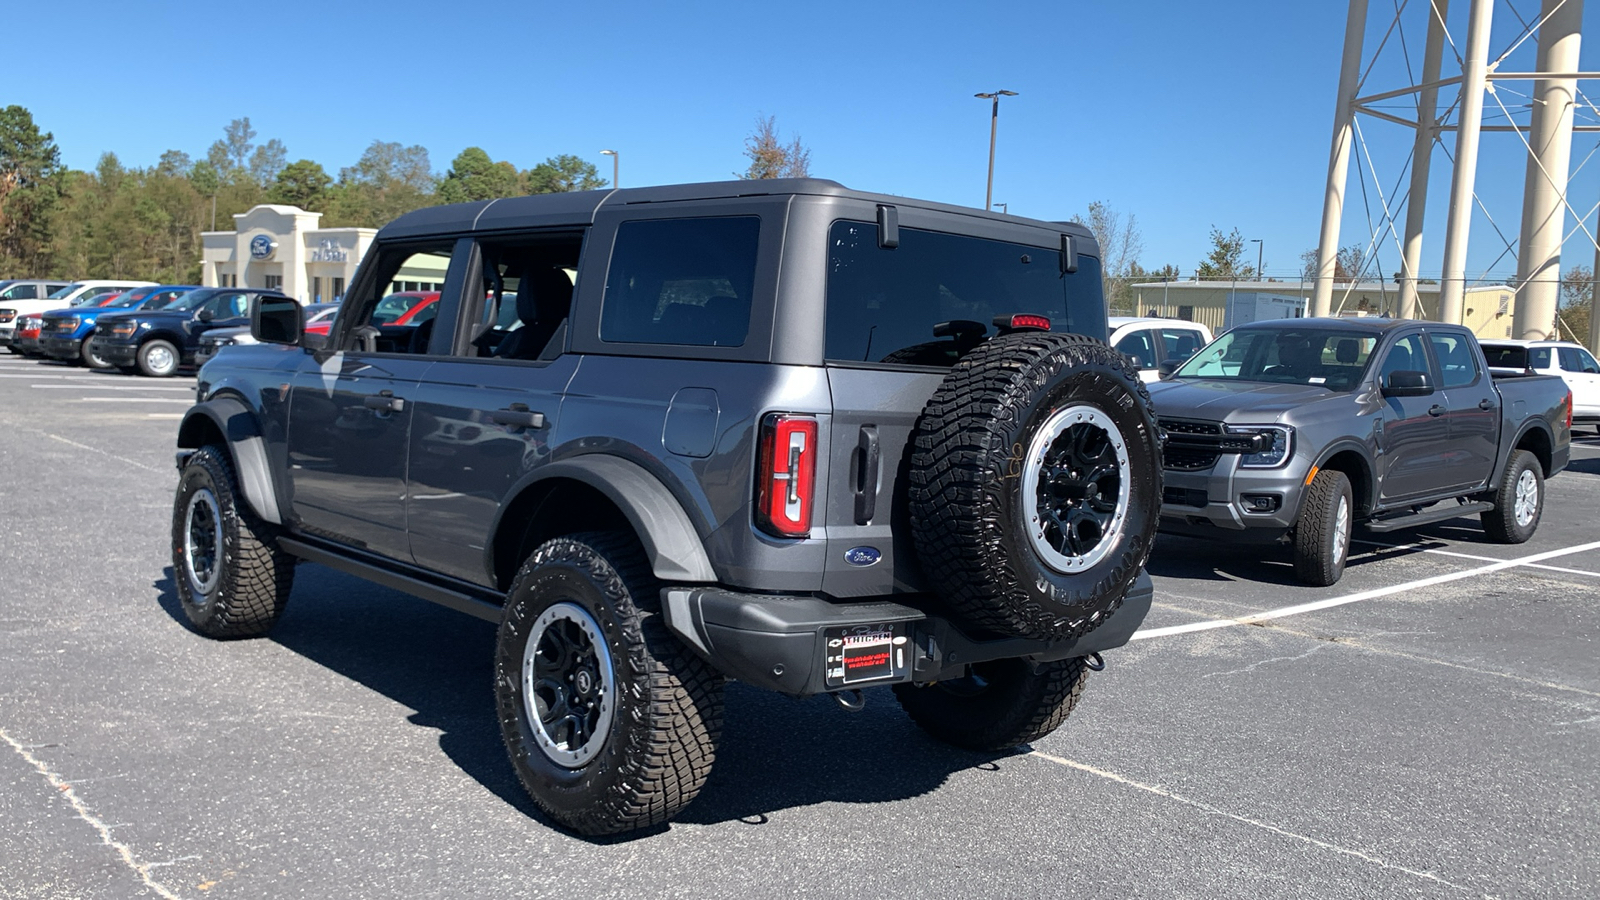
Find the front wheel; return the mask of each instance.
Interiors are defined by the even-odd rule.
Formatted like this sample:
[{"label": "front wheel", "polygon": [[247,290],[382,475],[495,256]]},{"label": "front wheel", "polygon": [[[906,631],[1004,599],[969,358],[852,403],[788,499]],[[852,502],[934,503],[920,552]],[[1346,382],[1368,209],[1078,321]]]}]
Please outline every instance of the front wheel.
[{"label": "front wheel", "polygon": [[999,751],[1037,740],[1051,733],[1066,721],[1081,695],[1089,671],[1084,657],[1032,665],[1024,659],[1006,659],[974,664],[968,677],[924,686],[906,683],[892,686],[897,701],[917,725],[941,741],[970,750]]},{"label": "front wheel", "polygon": [[93,332],[82,340],[79,350],[79,358],[83,365],[92,369],[103,369],[110,368],[110,364],[96,354],[93,350],[91,344]]},{"label": "front wheel", "polygon": [[181,362],[181,356],[176,346],[164,339],[153,339],[141,345],[137,354],[137,369],[141,374],[152,377],[169,377],[176,372]]},{"label": "front wheel", "polygon": [[266,633],[281,616],[292,587],[295,560],[277,546],[275,527],[259,518],[243,503],[232,465],[223,450],[209,445],[193,454],[182,469],[175,500],[172,530],[174,578],[181,604],[192,625],[204,635],[215,638],[253,637]]},{"label": "front wheel", "polygon": [[1544,493],[1544,482],[1541,467],[1536,457],[1527,450],[1516,450],[1511,455],[1499,484],[1492,497],[1494,509],[1480,514],[1480,520],[1490,539],[1498,543],[1518,544],[1528,541],[1535,532],[1541,519]]},{"label": "front wheel", "polygon": [[636,541],[631,536],[594,533],[552,539],[534,550],[509,591],[500,626],[495,657],[495,692],[503,739],[519,780],[541,809],[563,826],[586,835],[612,834],[664,823],[694,799],[709,775],[722,722],[723,678],[669,634],[658,611],[659,589]]},{"label": "front wheel", "polygon": [[1329,586],[1339,581],[1345,566],[1351,537],[1353,517],[1352,493],[1349,480],[1344,473],[1332,470],[1320,470],[1307,489],[1301,512],[1294,529],[1294,567],[1297,578],[1306,585]]}]

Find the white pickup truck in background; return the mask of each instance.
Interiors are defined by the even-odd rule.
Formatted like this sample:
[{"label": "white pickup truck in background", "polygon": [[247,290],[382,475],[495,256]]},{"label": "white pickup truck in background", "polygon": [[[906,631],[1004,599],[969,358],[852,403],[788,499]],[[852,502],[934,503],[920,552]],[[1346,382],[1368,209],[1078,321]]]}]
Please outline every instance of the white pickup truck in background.
[{"label": "white pickup truck in background", "polygon": [[1480,342],[1491,372],[1502,373],[1535,372],[1539,374],[1558,375],[1566,382],[1573,398],[1573,423],[1595,426],[1600,430],[1600,362],[1584,347],[1575,343],[1563,341],[1490,340]]}]

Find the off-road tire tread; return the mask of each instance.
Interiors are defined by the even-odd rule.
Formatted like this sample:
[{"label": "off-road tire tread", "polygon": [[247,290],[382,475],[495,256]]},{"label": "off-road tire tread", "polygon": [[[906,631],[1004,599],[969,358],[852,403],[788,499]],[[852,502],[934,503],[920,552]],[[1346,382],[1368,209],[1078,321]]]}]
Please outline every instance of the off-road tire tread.
[{"label": "off-road tire tread", "polygon": [[256,637],[269,632],[282,615],[293,586],[295,559],[276,544],[281,529],[259,518],[241,499],[233,466],[226,452],[210,444],[191,456],[185,468],[203,467],[210,476],[223,522],[222,570],[215,599],[208,604],[197,603],[185,573],[184,540],[187,495],[182,491],[183,474],[175,503],[172,538],[174,570],[173,576],[181,603],[195,629],[209,637],[221,639]]},{"label": "off-road tire tread", "polygon": [[[697,797],[711,771],[723,720],[725,680],[716,670],[682,645],[668,630],[659,610],[659,586],[634,535],[593,531],[554,539],[538,547],[520,568],[509,594],[514,597],[541,566],[558,561],[584,571],[610,600],[622,626],[619,632],[625,653],[638,671],[649,672],[648,724],[637,741],[617,755],[616,764],[625,773],[615,781],[613,790],[585,811],[575,814],[546,807],[531,787],[528,792],[547,814],[570,829],[586,835],[605,835],[665,824]],[[502,729],[509,754],[518,752]],[[619,737],[615,729],[608,741]]]},{"label": "off-road tire tread", "polygon": [[[1298,581],[1313,586],[1328,586],[1338,582],[1344,566],[1328,557],[1328,529],[1335,527],[1334,518],[1337,499],[1342,495],[1337,486],[1342,482],[1348,491],[1348,476],[1335,470],[1326,469],[1318,472],[1306,490],[1304,501],[1293,531],[1293,550],[1294,570]],[[1351,510],[1353,527],[1354,506],[1352,497]]]},{"label": "off-road tire tread", "polygon": [[1523,543],[1532,537],[1541,519],[1545,500],[1545,484],[1541,478],[1539,482],[1539,508],[1526,534],[1519,533],[1515,520],[1516,484],[1519,474],[1526,465],[1542,475],[1542,469],[1535,455],[1526,450],[1514,450],[1508,459],[1506,468],[1502,473],[1498,484],[1488,499],[1495,504],[1495,509],[1480,513],[1480,521],[1489,539],[1495,543],[1516,544]]},{"label": "off-road tire tread", "polygon": [[[987,700],[978,716],[956,703],[936,685],[926,687],[905,683],[892,686],[896,699],[911,719],[926,732],[945,743],[975,751],[1001,751],[1041,739],[1063,725],[1082,696],[1089,670],[1083,657],[1039,664],[1039,671],[1027,673],[1017,688],[1001,696],[979,695]],[[1023,660],[1005,660],[1006,664],[1027,666]]]},{"label": "off-road tire tread", "polygon": [[[991,565],[1003,525],[984,518],[982,510],[985,487],[1011,475],[999,467],[1008,455],[995,445],[1003,439],[998,425],[1015,417],[1028,399],[1032,385],[1020,384],[1015,374],[1056,354],[1058,361],[1046,374],[1053,376],[1068,367],[1093,361],[1121,368],[1147,410],[1152,407],[1149,392],[1135,369],[1120,353],[1092,338],[1078,334],[1028,332],[993,338],[975,348],[954,366],[924,408],[913,433],[913,454],[908,476],[911,530],[925,575],[963,622],[994,633],[1054,639],[1077,638],[1099,624],[1086,617],[1063,628],[1056,614],[1033,602],[996,602],[999,597],[1021,597],[1016,572]],[[1125,586],[1102,612],[1100,622],[1120,605],[1122,596],[1143,568],[1152,547],[1155,517],[1137,564],[1129,567]],[[1154,494],[1159,503],[1161,468],[1158,460]]]}]

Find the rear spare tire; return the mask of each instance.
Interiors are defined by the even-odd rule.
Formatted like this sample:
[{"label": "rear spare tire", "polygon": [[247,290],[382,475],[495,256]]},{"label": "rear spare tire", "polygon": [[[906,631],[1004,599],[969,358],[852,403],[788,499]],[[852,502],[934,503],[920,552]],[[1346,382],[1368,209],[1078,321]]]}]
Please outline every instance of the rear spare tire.
[{"label": "rear spare tire", "polygon": [[998,337],[978,347],[956,364],[927,404],[915,430],[908,479],[912,532],[924,573],[962,622],[989,633],[1045,640],[1073,639],[1096,628],[1119,604],[1148,559],[1159,515],[1162,475],[1159,433],[1147,390],[1123,356],[1099,341],[1073,334],[1023,333]]}]

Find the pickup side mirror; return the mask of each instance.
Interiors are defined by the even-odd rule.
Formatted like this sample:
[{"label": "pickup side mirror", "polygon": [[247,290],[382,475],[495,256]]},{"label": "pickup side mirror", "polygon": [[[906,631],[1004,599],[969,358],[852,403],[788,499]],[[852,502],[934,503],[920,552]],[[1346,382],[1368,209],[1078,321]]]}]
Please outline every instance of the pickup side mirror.
[{"label": "pickup side mirror", "polygon": [[1160,378],[1164,380],[1170,378],[1187,359],[1170,358],[1161,362],[1158,367],[1158,373]]},{"label": "pickup side mirror", "polygon": [[298,302],[290,298],[274,297],[261,297],[252,307],[250,321],[250,333],[258,342],[267,343],[296,345],[300,343],[303,330],[303,309]]},{"label": "pickup side mirror", "polygon": [[215,317],[214,312],[209,308],[202,308],[196,315],[196,319],[201,322],[211,322]]},{"label": "pickup side mirror", "polygon": [[1383,397],[1393,397],[1425,396],[1434,392],[1426,372],[1410,370],[1400,370],[1388,374],[1384,379],[1381,390]]}]

